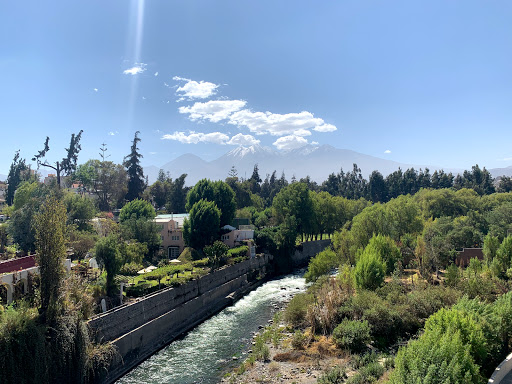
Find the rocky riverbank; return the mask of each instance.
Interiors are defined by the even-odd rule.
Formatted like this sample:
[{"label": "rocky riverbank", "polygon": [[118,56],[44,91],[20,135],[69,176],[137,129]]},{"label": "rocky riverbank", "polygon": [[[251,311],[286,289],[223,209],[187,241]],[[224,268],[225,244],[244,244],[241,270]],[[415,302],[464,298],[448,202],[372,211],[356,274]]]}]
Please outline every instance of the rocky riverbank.
[{"label": "rocky riverbank", "polygon": [[249,383],[281,383],[310,384],[315,383],[327,372],[335,367],[348,367],[349,358],[346,353],[337,349],[330,339],[325,337],[320,337],[310,342],[304,349],[297,345],[297,338],[289,327],[280,321],[282,312],[279,312],[274,318],[274,322],[254,335],[253,348],[250,352],[249,357],[236,369],[223,378],[222,383],[236,384]]}]

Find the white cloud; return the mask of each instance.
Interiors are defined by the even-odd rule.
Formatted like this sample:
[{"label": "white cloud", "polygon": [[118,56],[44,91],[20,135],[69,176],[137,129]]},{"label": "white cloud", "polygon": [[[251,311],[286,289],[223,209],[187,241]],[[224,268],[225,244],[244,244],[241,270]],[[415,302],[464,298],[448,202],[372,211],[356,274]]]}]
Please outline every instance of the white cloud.
[{"label": "white cloud", "polygon": [[146,100],[146,97],[144,96],[142,96],[142,100]]},{"label": "white cloud", "polygon": [[229,140],[226,144],[231,145],[255,145],[260,143],[260,140],[259,140],[255,138],[251,135],[243,135],[242,133],[238,133]]},{"label": "white cloud", "polygon": [[196,144],[202,142],[209,142],[219,144],[226,144],[230,137],[223,133],[219,132],[207,133],[207,134],[199,132],[192,132],[188,135],[183,132],[175,132],[172,134],[166,134],[162,136],[162,139],[167,140],[175,140],[187,144]]},{"label": "white cloud", "polygon": [[108,134],[108,135],[113,136],[114,136],[119,133],[118,131],[112,132],[114,131],[110,131]]},{"label": "white cloud", "polygon": [[299,148],[308,144],[308,140],[303,137],[294,135],[287,135],[289,136],[284,136],[277,139],[273,144],[275,146],[280,150],[289,150]]},{"label": "white cloud", "polygon": [[296,131],[295,130],[294,135],[298,136],[302,136],[302,137],[306,136],[310,136],[311,134],[311,132],[305,129],[300,129]]},{"label": "white cloud", "polygon": [[94,90],[93,88],[94,92],[98,92],[98,88],[94,88]]},{"label": "white cloud", "polygon": [[292,135],[301,136],[307,136],[306,132],[311,129],[322,132],[327,132],[336,130],[335,126],[329,124],[325,124],[324,120],[320,118],[315,118],[312,113],[305,111],[298,113],[280,114],[276,114],[269,112],[253,112],[247,109],[245,109],[229,115],[229,123],[247,127],[250,131],[259,135],[264,134],[270,134],[274,136]]},{"label": "white cloud", "polygon": [[156,77],[160,74],[159,73],[158,71],[154,73],[155,78]]},{"label": "white cloud", "polygon": [[384,153],[386,154],[390,154],[391,152],[391,150],[385,150]]},{"label": "white cloud", "polygon": [[208,120],[212,122],[219,122],[226,119],[235,112],[240,110],[246,105],[246,101],[240,100],[214,100],[206,102],[197,102],[190,106],[186,106],[179,107],[179,112],[183,114],[189,114],[189,119],[193,121],[198,120]]},{"label": "white cloud", "polygon": [[[338,130],[335,125],[327,123],[321,118],[315,117],[312,112],[305,111],[294,113],[281,114],[269,112],[254,111],[246,107],[247,102],[243,100],[231,100],[224,97],[217,97],[216,99],[205,102],[196,102],[192,105],[178,107],[179,113],[188,114],[188,118],[192,121],[204,120],[216,123],[225,121],[242,129],[248,129],[251,134],[260,135],[284,136],[283,140],[277,141],[273,144],[283,148],[293,146],[297,147],[309,143],[304,137],[311,136],[313,131],[321,133],[332,132]],[[203,99],[216,95],[219,85],[210,82],[196,81],[174,75],[173,81],[182,82],[182,86],[175,86],[178,103],[186,100]],[[253,136],[247,134],[250,142],[255,140]],[[232,137],[233,141],[239,135]]]},{"label": "white cloud", "polygon": [[156,152],[149,152],[150,155],[154,155],[158,153]]},{"label": "white cloud", "polygon": [[177,88],[176,93],[180,98],[182,100],[186,98],[189,100],[199,99],[203,99],[208,98],[216,94],[216,91],[219,85],[210,82],[202,81],[197,82],[193,80],[180,77],[176,76],[172,79],[178,81],[183,81],[186,83],[184,85]]},{"label": "white cloud", "polygon": [[316,130],[315,131],[324,133],[327,132],[332,132],[337,130],[337,127],[331,124],[323,124],[312,129]]},{"label": "white cloud", "polygon": [[134,75],[142,73],[145,71],[146,71],[146,64],[142,63],[136,63],[135,66],[132,67],[123,71],[123,74],[128,75]]}]

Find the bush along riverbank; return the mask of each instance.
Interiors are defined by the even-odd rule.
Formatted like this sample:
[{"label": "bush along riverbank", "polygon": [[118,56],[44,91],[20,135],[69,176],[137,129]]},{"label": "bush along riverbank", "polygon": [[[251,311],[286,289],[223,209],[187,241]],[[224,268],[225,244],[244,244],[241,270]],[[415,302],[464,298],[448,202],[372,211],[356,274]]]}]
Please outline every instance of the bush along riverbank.
[{"label": "bush along riverbank", "polygon": [[[469,276],[463,277],[457,286],[431,285],[419,278],[415,271],[407,271],[401,276],[396,275],[386,279],[382,286],[374,290],[356,289],[352,270],[346,267],[335,277],[323,276],[310,286],[307,291],[294,297],[284,311],[278,313],[270,324],[255,336],[249,358],[223,379],[223,383],[248,383],[252,382],[275,383],[381,383],[485,383],[492,372],[509,350],[512,333],[512,292],[505,294],[506,288],[494,280],[493,290],[487,291],[488,284],[482,284],[480,295],[470,295],[467,289]],[[489,277],[479,275],[483,280]]]}]

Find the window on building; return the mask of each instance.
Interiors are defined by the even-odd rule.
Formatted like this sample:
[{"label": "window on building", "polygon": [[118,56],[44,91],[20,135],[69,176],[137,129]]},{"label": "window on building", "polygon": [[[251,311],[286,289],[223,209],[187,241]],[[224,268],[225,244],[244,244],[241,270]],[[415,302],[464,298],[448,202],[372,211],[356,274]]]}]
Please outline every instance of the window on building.
[{"label": "window on building", "polygon": [[180,236],[178,235],[172,235],[171,238],[171,240],[175,241],[179,241],[180,240]]}]

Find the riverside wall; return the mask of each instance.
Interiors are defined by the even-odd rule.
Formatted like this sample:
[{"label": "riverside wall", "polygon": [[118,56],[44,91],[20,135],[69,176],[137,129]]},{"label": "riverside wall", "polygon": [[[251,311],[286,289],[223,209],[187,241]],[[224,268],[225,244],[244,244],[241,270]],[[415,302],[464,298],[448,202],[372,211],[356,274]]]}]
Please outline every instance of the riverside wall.
[{"label": "riverside wall", "polygon": [[331,244],[331,239],[326,239],[324,240],[310,241],[301,244],[296,250],[291,259],[292,263],[292,268],[297,268],[305,266],[309,263],[309,260],[317,254],[322,251]]},{"label": "riverside wall", "polygon": [[[132,303],[118,307],[92,318],[88,323],[93,338],[99,343],[110,343],[116,348],[117,354],[106,377],[101,379],[101,383],[112,383],[153,354],[183,334],[243,296],[264,281],[261,277],[269,275],[273,270],[273,256],[266,254],[213,272],[207,275],[174,288],[167,288],[143,297]],[[330,240],[308,242],[299,247],[291,258],[291,269],[307,265],[308,261],[330,244]]]},{"label": "riverside wall", "polygon": [[110,342],[117,350],[117,355],[109,370],[108,375],[101,380],[102,383],[111,383],[166,345],[204,320],[230,305],[237,299],[252,290],[263,280],[258,278],[268,273],[271,269],[272,255],[263,255],[216,271],[175,288],[168,288],[143,297],[136,302],[119,307],[91,319],[88,323],[92,334],[96,341],[102,343]]}]

